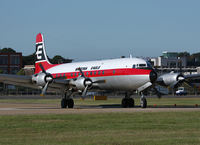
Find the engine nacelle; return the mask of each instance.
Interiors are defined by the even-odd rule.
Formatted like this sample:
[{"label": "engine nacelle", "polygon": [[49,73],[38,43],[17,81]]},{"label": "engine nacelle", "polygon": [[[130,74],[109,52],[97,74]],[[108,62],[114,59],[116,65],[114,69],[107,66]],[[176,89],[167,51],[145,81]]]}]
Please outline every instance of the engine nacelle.
[{"label": "engine nacelle", "polygon": [[169,74],[165,74],[158,77],[157,82],[161,85],[167,86],[174,85],[175,85],[180,81],[184,80],[184,76],[178,73],[167,73]]},{"label": "engine nacelle", "polygon": [[48,73],[46,74],[42,72],[43,73],[34,74],[32,77],[32,82],[38,85],[39,86],[45,86],[46,83],[49,82],[51,83],[53,80],[53,78],[50,73],[49,75]]},{"label": "engine nacelle", "polygon": [[76,89],[80,90],[84,90],[87,85],[89,88],[92,87],[92,80],[89,78],[80,77],[74,80],[72,80],[71,79],[70,84],[75,86],[76,88]]}]

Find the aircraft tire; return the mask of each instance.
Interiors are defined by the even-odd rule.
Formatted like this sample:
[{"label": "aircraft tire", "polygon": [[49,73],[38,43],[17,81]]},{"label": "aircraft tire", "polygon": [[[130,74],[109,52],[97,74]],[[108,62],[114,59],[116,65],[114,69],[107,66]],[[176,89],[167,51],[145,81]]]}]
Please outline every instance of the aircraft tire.
[{"label": "aircraft tire", "polygon": [[141,98],[140,102],[141,104],[141,108],[146,108],[147,106],[147,102],[146,98]]},{"label": "aircraft tire", "polygon": [[128,106],[130,107],[134,107],[135,105],[134,99],[133,98],[129,98],[128,101]]},{"label": "aircraft tire", "polygon": [[127,108],[129,106],[128,101],[128,99],[127,98],[123,98],[121,104],[123,108]]},{"label": "aircraft tire", "polygon": [[68,109],[69,108],[73,108],[74,107],[74,103],[73,99],[70,98],[67,102]]},{"label": "aircraft tire", "polygon": [[67,108],[67,100],[66,99],[62,99],[61,102],[61,108]]}]

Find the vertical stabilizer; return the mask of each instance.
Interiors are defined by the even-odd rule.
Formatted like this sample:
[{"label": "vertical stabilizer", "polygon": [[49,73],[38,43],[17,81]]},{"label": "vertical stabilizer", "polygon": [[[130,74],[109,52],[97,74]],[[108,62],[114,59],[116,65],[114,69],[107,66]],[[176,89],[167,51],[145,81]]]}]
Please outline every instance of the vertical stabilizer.
[{"label": "vertical stabilizer", "polygon": [[35,56],[36,54],[35,69],[35,73],[39,73],[41,70],[42,72],[42,70],[39,65],[41,63],[45,70],[46,70],[52,67],[53,66],[49,61],[47,57],[44,43],[43,35],[40,32],[38,35],[37,33],[36,40],[36,49]]}]

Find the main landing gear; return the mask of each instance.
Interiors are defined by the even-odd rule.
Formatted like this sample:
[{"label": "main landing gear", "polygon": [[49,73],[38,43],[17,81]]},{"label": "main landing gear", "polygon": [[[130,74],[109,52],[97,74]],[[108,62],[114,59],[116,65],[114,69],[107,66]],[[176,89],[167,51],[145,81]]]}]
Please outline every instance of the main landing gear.
[{"label": "main landing gear", "polygon": [[68,97],[65,92],[64,97],[62,97],[61,104],[61,108],[73,108],[74,106],[74,100],[72,98],[68,98],[72,95],[68,95]]},{"label": "main landing gear", "polygon": [[132,98],[130,98],[130,94],[126,93],[125,98],[123,98],[121,104],[123,108],[125,108],[134,107],[135,105],[134,99]]},{"label": "main landing gear", "polygon": [[[123,108],[130,108],[135,106],[135,103],[133,98],[130,98],[130,94],[126,93],[125,98],[123,98],[121,104]],[[146,108],[147,106],[147,101],[144,95],[141,93],[140,104],[141,108]]]}]

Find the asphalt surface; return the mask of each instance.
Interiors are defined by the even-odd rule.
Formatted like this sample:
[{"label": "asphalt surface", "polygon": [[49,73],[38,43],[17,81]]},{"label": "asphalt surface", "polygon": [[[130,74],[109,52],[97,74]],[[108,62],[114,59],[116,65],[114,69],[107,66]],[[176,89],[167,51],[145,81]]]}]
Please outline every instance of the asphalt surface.
[{"label": "asphalt surface", "polygon": [[[143,109],[138,106],[137,106],[133,108],[121,108],[121,104],[103,105],[75,105],[73,109],[61,109],[59,103],[57,104],[48,104],[28,103],[0,103],[0,115],[7,115],[34,114],[76,114],[103,113],[116,113],[125,112],[129,113],[136,112],[178,112],[185,111],[183,112],[190,111],[200,111],[200,107],[198,106],[158,106],[160,107],[154,106],[148,106],[148,108]],[[42,98],[39,96],[0,96],[0,99],[37,99]],[[54,96],[47,96],[44,98],[49,99],[58,98],[60,97]],[[172,96],[167,96],[170,97]],[[189,97],[191,96],[186,96]]]}]

